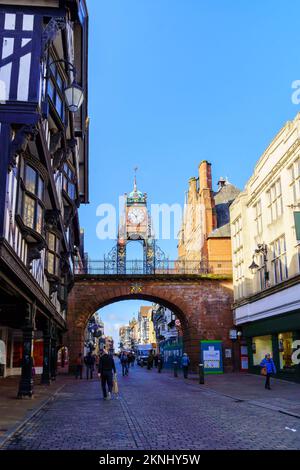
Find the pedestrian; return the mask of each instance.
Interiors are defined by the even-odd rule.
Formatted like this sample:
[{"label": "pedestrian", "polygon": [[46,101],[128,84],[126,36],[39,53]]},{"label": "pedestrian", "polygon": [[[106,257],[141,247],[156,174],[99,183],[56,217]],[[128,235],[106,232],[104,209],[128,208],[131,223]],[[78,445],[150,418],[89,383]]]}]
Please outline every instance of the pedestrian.
[{"label": "pedestrian", "polygon": [[104,400],[110,400],[113,386],[113,374],[116,374],[116,369],[114,360],[112,355],[109,355],[106,350],[104,350],[99,362],[98,373],[99,378],[101,378],[101,383],[103,394]]},{"label": "pedestrian", "polygon": [[91,379],[93,379],[93,374],[95,361],[95,357],[92,354],[90,350],[84,360],[86,367],[86,377],[88,381],[89,377]]},{"label": "pedestrian", "polygon": [[79,353],[77,358],[76,361],[76,368],[75,377],[77,380],[79,376],[81,380],[82,379],[83,365],[83,360],[82,353]]},{"label": "pedestrian", "polygon": [[157,365],[158,371],[160,374],[163,367],[163,355],[160,353],[158,356],[158,363]]},{"label": "pedestrian", "polygon": [[152,351],[150,351],[148,356],[147,363],[147,368],[149,371],[151,368],[152,370],[154,357]]},{"label": "pedestrian", "polygon": [[124,351],[121,353],[120,360],[122,368],[122,376],[128,375],[129,370],[128,363],[128,359],[127,355]]},{"label": "pedestrian", "polygon": [[261,374],[265,376],[266,377],[265,386],[266,389],[271,390],[270,383],[270,379],[272,374],[276,374],[276,368],[273,360],[271,357],[270,353],[269,353],[265,355],[265,357],[260,364],[261,368],[262,366]]},{"label": "pedestrian", "polygon": [[187,354],[188,353],[184,353],[181,360],[181,364],[183,369],[184,378],[188,378],[188,371],[190,363],[190,360]]}]

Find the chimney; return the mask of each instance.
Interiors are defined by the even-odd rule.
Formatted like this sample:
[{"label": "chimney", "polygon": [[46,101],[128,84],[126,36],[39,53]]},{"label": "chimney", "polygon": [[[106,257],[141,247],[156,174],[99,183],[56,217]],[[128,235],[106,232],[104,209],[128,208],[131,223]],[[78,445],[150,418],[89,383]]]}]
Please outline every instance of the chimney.
[{"label": "chimney", "polygon": [[196,193],[197,191],[197,179],[195,177],[191,177],[189,180],[189,193]]},{"label": "chimney", "polygon": [[212,182],[211,167],[211,163],[205,160],[204,160],[200,163],[199,168],[199,178],[200,190],[207,189],[213,190],[212,189]]}]

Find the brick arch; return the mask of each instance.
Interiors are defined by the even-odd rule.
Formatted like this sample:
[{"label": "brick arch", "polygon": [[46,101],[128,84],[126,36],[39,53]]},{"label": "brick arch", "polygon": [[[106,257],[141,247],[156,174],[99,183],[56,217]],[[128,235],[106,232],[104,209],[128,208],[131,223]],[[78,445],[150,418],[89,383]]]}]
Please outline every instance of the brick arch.
[{"label": "brick arch", "polygon": [[143,276],[131,278],[124,276],[110,276],[78,275],[69,298],[69,305],[67,321],[68,329],[65,341],[70,353],[70,366],[74,365],[78,352],[83,351],[84,331],[89,318],[98,310],[109,304],[125,300],[139,300],[152,301],[163,305],[169,308],[178,316],[182,325],[184,349],[189,355],[194,366],[199,362],[200,339],[223,339],[225,346],[228,341],[228,332],[232,325],[232,316],[231,312],[232,294],[231,280],[225,279],[214,279],[197,276],[162,276]]}]

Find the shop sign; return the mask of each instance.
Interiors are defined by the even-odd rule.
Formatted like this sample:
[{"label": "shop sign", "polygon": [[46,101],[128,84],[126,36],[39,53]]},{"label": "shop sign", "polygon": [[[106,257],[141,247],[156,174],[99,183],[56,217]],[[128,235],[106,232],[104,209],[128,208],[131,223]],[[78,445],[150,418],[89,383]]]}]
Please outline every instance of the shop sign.
[{"label": "shop sign", "polygon": [[201,353],[202,359],[204,366],[204,372],[208,374],[217,373],[223,373],[222,347],[222,341],[218,340],[209,340],[205,341],[201,341]]},{"label": "shop sign", "polygon": [[237,338],[237,330],[235,329],[231,329],[229,333],[229,338],[232,340],[236,340]]}]

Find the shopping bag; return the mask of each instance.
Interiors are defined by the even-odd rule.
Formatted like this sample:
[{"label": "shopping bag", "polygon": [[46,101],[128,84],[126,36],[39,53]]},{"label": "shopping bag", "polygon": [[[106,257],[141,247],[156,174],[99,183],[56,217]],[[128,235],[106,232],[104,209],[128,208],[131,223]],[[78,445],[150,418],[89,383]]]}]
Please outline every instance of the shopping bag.
[{"label": "shopping bag", "polygon": [[266,376],[267,374],[267,368],[266,367],[262,367],[261,371],[261,375]]},{"label": "shopping bag", "polygon": [[117,378],[118,377],[114,376],[113,383],[113,392],[116,396],[117,395],[119,391],[118,386]]}]

